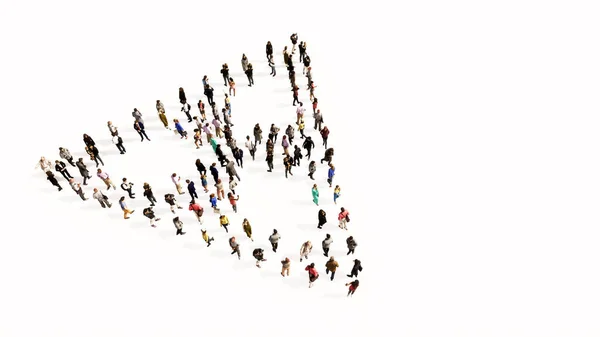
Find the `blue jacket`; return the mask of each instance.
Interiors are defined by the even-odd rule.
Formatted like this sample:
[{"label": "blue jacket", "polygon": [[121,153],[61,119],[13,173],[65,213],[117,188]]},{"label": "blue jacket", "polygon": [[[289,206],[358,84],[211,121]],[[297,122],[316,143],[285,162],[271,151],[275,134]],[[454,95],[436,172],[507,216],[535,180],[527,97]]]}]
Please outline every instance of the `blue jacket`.
[{"label": "blue jacket", "polygon": [[332,179],[335,174],[335,169],[330,168],[328,171],[328,178],[331,179]]},{"label": "blue jacket", "polygon": [[212,207],[216,207],[217,205],[217,199],[216,197],[212,197],[210,200],[211,204]]},{"label": "blue jacket", "polygon": [[177,131],[181,132],[185,131],[184,130],[180,123],[175,123],[175,128],[176,126]]}]

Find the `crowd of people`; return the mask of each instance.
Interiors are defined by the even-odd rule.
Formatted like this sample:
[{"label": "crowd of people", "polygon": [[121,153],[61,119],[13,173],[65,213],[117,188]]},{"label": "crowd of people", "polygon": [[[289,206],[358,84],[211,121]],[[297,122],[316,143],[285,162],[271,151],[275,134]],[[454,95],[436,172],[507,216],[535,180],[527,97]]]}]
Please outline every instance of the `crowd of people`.
[{"label": "crowd of people", "polygon": [[[203,163],[211,160],[198,158],[195,162],[203,192],[208,195],[207,201],[218,218],[219,224],[228,235],[230,222],[226,214],[219,205],[219,201],[228,201],[234,213],[238,213],[236,187],[242,182],[237,170],[244,167],[244,149],[239,146],[233,134],[232,111],[232,99],[236,94],[236,83],[230,73],[229,64],[221,64],[222,84],[229,89],[224,95],[224,107],[219,111],[214,100],[214,90],[206,74],[202,80],[203,90],[208,108],[202,100],[196,103],[198,115],[194,117],[184,89],[179,87],[179,101],[188,123],[193,123],[193,141],[197,149],[206,145],[212,147],[216,161],[207,166]],[[307,157],[308,165],[307,176],[314,181],[318,162],[311,160],[312,150],[317,147],[310,135],[306,135],[306,110],[300,99],[300,88],[297,83],[296,68],[293,60],[297,50],[312,108],[313,128],[321,137],[324,154],[319,164],[327,163],[327,186],[333,190],[333,200],[336,206],[341,195],[341,185],[334,185],[336,167],[333,163],[334,149],[327,146],[330,129],[323,125],[323,115],[319,109],[312,74],[311,60],[307,52],[307,42],[298,40],[298,34],[290,35],[291,51],[286,45],[283,49],[283,61],[287,71],[292,95],[292,105],[296,106],[295,127],[291,124],[286,127],[280,141],[282,161],[286,180],[294,175],[292,169],[299,166],[303,157]],[[90,161],[84,162],[83,158],[75,159],[67,148],[59,147],[58,152],[59,159],[51,161],[41,156],[36,168],[41,168],[49,182],[61,192],[63,188],[52,169],[62,175],[74,192],[84,201],[88,200],[84,188],[93,177],[89,165],[95,165],[95,175],[104,183],[107,193],[110,189],[117,190],[112,173],[107,171],[100,151],[91,136],[83,134],[83,142]],[[178,235],[185,235],[181,218],[177,214],[177,210],[183,209],[176,197],[185,194],[183,182],[191,199],[187,209],[192,212],[200,225],[204,225],[204,208],[200,203],[194,179],[183,180],[176,172],[170,176],[176,192],[164,194],[164,200],[173,214],[172,221]],[[268,135],[265,144],[265,160],[267,164],[267,172],[273,172],[276,156],[275,149],[281,129],[273,123],[268,129]],[[173,131],[182,139],[188,139],[188,133],[178,119],[168,120],[163,102],[156,100],[156,108],[159,119],[165,129]],[[120,188],[127,194],[118,196],[118,202],[124,219],[129,219],[135,210],[127,206],[126,198],[136,199],[135,185],[126,178],[120,178]],[[153,228],[161,218],[153,210],[158,201],[150,184],[146,182],[142,184],[143,196],[151,203],[141,211]],[[244,148],[249,152],[253,161],[257,158],[258,146],[263,144],[263,131],[258,122],[245,138]],[[333,242],[332,235],[326,234],[322,244],[323,255],[329,259],[323,267],[332,282],[340,263],[328,253]],[[362,270],[361,261],[353,258],[349,275],[350,281],[344,284],[349,287],[347,295],[351,297],[359,286],[358,275]],[[132,111],[133,127],[142,142],[151,140],[146,133],[144,118],[138,108]],[[127,152],[118,128],[109,121],[107,127],[113,143],[121,155]],[[93,187],[91,195],[102,208],[112,208],[113,202],[99,187]],[[253,66],[244,53],[241,59],[241,65],[250,87],[254,86]],[[351,213],[341,206],[337,215],[338,228],[347,232]],[[276,71],[273,46],[269,40],[266,46],[266,58],[271,71],[270,76],[276,77]],[[313,262],[303,267],[309,276],[309,289],[319,277],[318,267]],[[301,243],[299,261],[310,260],[313,246],[310,240]],[[227,241],[232,254],[242,259],[239,239],[232,235]],[[281,277],[289,276],[293,261],[289,256],[281,260]],[[251,252],[258,268],[266,261],[263,248],[256,248]],[[316,216],[317,229],[322,229],[327,223],[327,213],[322,209],[318,209]],[[276,228],[268,239],[275,254],[282,237]],[[357,244],[353,236],[348,236],[345,240],[348,251],[346,255],[354,255]],[[253,242],[251,222],[245,218],[242,224],[243,233]],[[317,183],[312,186],[312,201],[317,207],[321,196]],[[215,239],[208,234],[208,228],[201,226],[202,237],[209,248]],[[77,179],[70,173],[67,163],[78,171],[81,177]],[[294,143],[296,130],[300,133],[301,147]],[[219,168],[224,168],[228,178],[220,176]],[[212,120],[207,117],[206,108],[212,111]],[[207,177],[209,172],[214,183],[212,188]],[[227,155],[223,145],[229,148],[231,155]]]}]

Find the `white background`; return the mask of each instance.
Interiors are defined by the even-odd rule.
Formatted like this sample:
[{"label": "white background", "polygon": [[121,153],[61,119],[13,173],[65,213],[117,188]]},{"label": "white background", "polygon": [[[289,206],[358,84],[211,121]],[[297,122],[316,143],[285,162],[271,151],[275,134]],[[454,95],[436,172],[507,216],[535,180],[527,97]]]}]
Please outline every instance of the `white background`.
[{"label": "white background", "polygon": [[[598,181],[597,133],[599,76],[598,7],[593,1],[544,1],[379,3],[277,2],[108,1],[93,3],[70,1],[2,3],[2,100],[4,108],[3,222],[1,235],[0,336],[307,336],[599,336]],[[161,129],[154,110],[155,99],[164,101],[169,118],[178,117],[177,87],[184,87],[192,103],[201,97],[201,78],[206,73],[218,93],[221,87],[219,65],[228,61],[234,74],[239,73],[241,53],[246,53],[256,68],[256,87],[247,88],[244,76],[236,75],[239,94],[233,101],[234,133],[240,142],[254,123],[293,123],[294,112],[283,67],[276,79],[269,78],[264,53],[265,41],[272,40],[279,66],[282,48],[293,31],[308,43],[324,119],[331,129],[330,143],[336,150],[337,180],[344,192],[341,202],[353,212],[349,230],[358,240],[357,256],[365,266],[355,298],[346,299],[344,283],[351,259],[344,256],[344,234],[333,225],[336,211],[325,183],[325,167],[318,170],[323,202],[341,269],[334,283],[326,279],[319,247],[324,233],[311,226],[317,217],[304,167],[288,182],[279,169],[267,176],[262,146],[255,162],[240,171],[240,216],[230,216],[244,253],[242,262],[227,254],[226,237],[213,222],[205,225],[219,241],[206,250],[190,212],[182,212],[187,236],[177,238],[161,195],[174,190],[168,176],[174,171],[199,183],[193,164],[194,158],[213,158],[209,148],[196,151],[191,144]],[[155,230],[137,213],[126,223],[117,210],[103,211],[93,199],[83,203],[67,188],[58,194],[34,167],[40,155],[56,159],[58,146],[67,146],[77,156],[84,155],[81,136],[86,131],[100,144],[109,174],[129,177],[139,188],[145,180],[154,185],[163,219]],[[312,239],[314,260],[322,276],[311,290],[297,256],[301,241]],[[254,246],[268,247],[267,237],[274,227],[282,232],[281,254],[268,253],[263,269],[256,269],[250,253]],[[152,143],[140,143],[130,128],[134,106],[144,113]],[[119,156],[109,141],[106,123],[110,119],[122,129],[129,154]],[[281,280],[278,262],[285,254],[294,259],[291,279]],[[257,235],[253,245],[241,234],[241,217],[249,217]],[[134,206],[140,211],[145,205],[140,190]],[[101,186],[94,177],[89,187]]]}]

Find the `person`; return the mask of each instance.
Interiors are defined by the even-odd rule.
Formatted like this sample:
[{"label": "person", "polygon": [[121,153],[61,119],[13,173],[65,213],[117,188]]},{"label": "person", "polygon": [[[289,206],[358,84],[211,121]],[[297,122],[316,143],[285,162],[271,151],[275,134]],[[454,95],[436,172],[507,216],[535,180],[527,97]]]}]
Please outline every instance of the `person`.
[{"label": "person", "polygon": [[335,168],[333,164],[329,164],[328,176],[327,181],[328,182],[330,189],[332,186],[332,182],[335,175]]},{"label": "person", "polygon": [[312,149],[315,148],[315,145],[310,136],[307,136],[304,141],[302,145],[303,148],[307,150],[307,159],[310,159]]},{"label": "person", "polygon": [[73,157],[70,153],[68,149],[61,147],[59,147],[59,154],[60,158],[67,160],[68,163],[72,165],[71,166],[75,167],[76,166],[74,162],[73,161]]},{"label": "person", "polygon": [[52,185],[58,187],[58,191],[61,191],[62,189],[62,187],[61,187],[53,173],[51,171],[47,171],[46,173],[47,177],[47,180],[51,182]]},{"label": "person", "polygon": [[264,250],[260,248],[256,248],[253,252],[253,255],[257,261],[256,260],[256,265],[259,269],[261,267],[260,264],[260,262],[268,260],[264,259]]},{"label": "person", "polygon": [[127,206],[125,202],[125,197],[123,196],[121,196],[119,200],[119,204],[124,214],[124,219],[128,219],[131,218],[127,215],[134,213],[136,211],[134,210],[130,210]]},{"label": "person", "polygon": [[142,117],[142,113],[136,108],[135,107],[132,113],[133,118],[134,116],[135,121],[139,122],[143,124],[144,122],[143,118]]},{"label": "person", "polygon": [[113,135],[112,141],[120,152],[120,154],[125,154],[126,152],[126,150],[123,144],[123,140],[122,139],[119,135],[115,135],[114,137]]},{"label": "person", "polygon": [[229,77],[229,95],[232,95],[233,92],[233,97],[235,97],[236,93],[236,89],[235,82],[232,77]]},{"label": "person", "polygon": [[151,204],[150,206],[155,206],[155,202],[157,202],[157,201],[154,195],[151,187],[148,183],[144,183],[143,186],[144,191],[143,195],[149,200]]},{"label": "person", "polygon": [[68,180],[71,187],[76,193],[83,201],[88,200],[88,198],[86,198],[81,186],[82,185],[78,183],[72,178]]},{"label": "person", "polygon": [[133,127],[141,138],[142,143],[144,140],[144,136],[149,142],[150,140],[145,131],[145,127],[144,124],[138,121],[135,121]]},{"label": "person", "polygon": [[[237,213],[237,201],[239,200],[239,196],[235,196],[232,192],[228,192],[227,196],[229,201],[232,206],[234,213]],[[233,178],[230,178],[230,180],[233,180]]]},{"label": "person", "polygon": [[127,192],[130,198],[133,199],[135,198],[135,193],[132,192],[133,183],[127,181],[127,178],[123,178],[122,180],[122,184],[120,186],[123,190]]},{"label": "person", "polygon": [[205,229],[201,229],[203,240],[207,243],[207,247],[210,247],[212,241],[214,241],[214,237],[209,237],[206,230]]},{"label": "person", "polygon": [[188,210],[193,211],[198,221],[202,224],[203,222],[202,218],[203,212],[203,207],[195,202],[193,199],[190,203]]},{"label": "person", "polygon": [[106,207],[110,208],[113,206],[112,205],[109,201],[107,196],[106,196],[100,191],[96,188],[94,188],[93,198],[97,200],[100,204],[102,208],[106,208]]},{"label": "person", "polygon": [[107,126],[111,135],[111,137],[118,135],[118,128],[110,121],[108,121],[107,124]]},{"label": "person", "polygon": [[102,169],[97,169],[97,176],[104,182],[107,187],[107,190],[110,190],[111,186],[115,191],[116,189],[116,187],[110,178],[109,174],[106,172],[102,171]]},{"label": "person", "polygon": [[350,221],[349,214],[349,212],[343,207],[341,207],[340,212],[338,215],[339,226],[342,230],[343,229],[347,230],[346,224]]},{"label": "person", "polygon": [[236,254],[238,255],[238,259],[241,259],[240,251],[240,247],[235,238],[236,237],[231,237],[229,240],[229,244],[232,250],[231,255]]},{"label": "person", "polygon": [[357,277],[359,272],[362,272],[361,260],[355,259],[354,262],[354,264],[350,274],[346,275],[349,277],[354,278],[352,277]]},{"label": "person", "polygon": [[308,256],[312,250],[312,245],[310,241],[307,241],[302,244],[300,252],[300,262],[304,261],[302,260],[304,259],[308,259]]},{"label": "person", "polygon": [[165,194],[164,199],[165,197],[165,202],[170,205],[170,208],[171,212],[175,214],[175,208],[179,209],[183,209],[182,208],[177,202],[173,194]]},{"label": "person", "polygon": [[90,146],[86,146],[85,150],[88,155],[90,156],[90,160],[94,161],[95,162],[97,167],[101,164],[100,163],[104,166],[104,164],[102,158],[100,157],[98,149],[93,145],[88,145]]},{"label": "person", "polygon": [[327,224],[326,213],[322,208],[318,213],[318,224],[317,228],[322,229],[322,227],[326,222]]},{"label": "person", "polygon": [[333,241],[330,234],[326,234],[326,236],[322,243],[322,247],[324,252],[323,256],[328,257],[328,253],[330,249],[330,247]]},{"label": "person", "polygon": [[68,180],[74,177],[68,172],[68,171],[64,162],[57,160],[55,162],[55,170],[60,173],[61,173],[63,177],[67,180]]},{"label": "person", "polygon": [[246,138],[245,147],[248,148],[249,151],[253,161],[255,160],[256,146],[254,141],[253,143],[250,139],[250,138],[249,134]]},{"label": "person", "polygon": [[291,263],[290,259],[286,257],[285,259],[281,261],[282,267],[281,274],[284,278],[286,275],[289,276],[289,274]]},{"label": "person", "polygon": [[266,45],[266,52],[267,60],[268,58],[273,56],[273,49],[272,45],[270,41],[268,41]]},{"label": "person", "polygon": [[[188,103],[184,103],[181,109],[182,112],[184,112],[188,120],[188,124],[190,122],[192,122],[192,118],[190,113],[191,107],[192,106]],[[178,123],[179,123],[178,119],[177,122]]]},{"label": "person", "polygon": [[172,181],[174,184],[179,195],[186,194],[182,190],[180,182],[181,178],[175,173],[174,172],[171,176]]},{"label": "person", "polygon": [[329,165],[331,163],[334,153],[334,149],[332,148],[330,148],[325,151],[324,158],[321,159],[321,163],[322,165],[323,161],[327,161]]},{"label": "person", "polygon": [[186,95],[184,90],[181,86],[179,89],[179,100],[181,104],[185,104],[187,101]]},{"label": "person", "polygon": [[268,64],[271,70],[270,74],[269,75],[273,76],[271,77],[275,77],[276,75],[276,69],[273,57],[273,55],[269,55],[271,56],[268,56]]},{"label": "person", "polygon": [[319,192],[316,184],[313,184],[312,191],[313,203],[315,203],[318,207],[319,197]]},{"label": "person", "polygon": [[152,227],[158,227],[155,225],[156,221],[160,221],[161,219],[156,217],[152,207],[148,207],[143,210],[143,215],[150,219],[151,228]]},{"label": "person", "polygon": [[248,87],[249,86],[250,88],[253,84],[254,86],[253,72],[253,68],[252,64],[248,64],[248,66],[246,70],[245,69],[245,73],[248,79],[249,83]]},{"label": "person", "polygon": [[330,280],[333,281],[334,279],[335,274],[336,270],[339,266],[339,263],[336,261],[335,260],[333,256],[331,256],[325,265],[326,269],[326,274],[330,274],[328,273],[331,272],[331,276]]},{"label": "person", "polygon": [[173,222],[176,229],[176,235],[184,235],[187,233],[182,231],[183,222],[178,218],[180,217],[175,217],[174,219],[173,217]]},{"label": "person", "polygon": [[197,192],[196,191],[194,182],[188,179],[186,179],[187,187],[189,193],[192,198],[192,201],[198,198]]},{"label": "person", "polygon": [[229,69],[227,64],[226,63],[222,65],[221,73],[224,81],[224,86],[227,86],[229,82]]},{"label": "person", "polygon": [[220,214],[220,210],[217,206],[217,199],[214,193],[213,193],[209,195],[209,200],[213,209],[214,213]]},{"label": "person", "polygon": [[228,219],[226,215],[220,215],[219,220],[221,228],[222,226],[226,231],[228,234],[228,228],[229,224],[230,224]]},{"label": "person", "polygon": [[281,238],[281,237],[276,229],[274,229],[272,234],[269,236],[269,240],[272,246],[273,252],[276,252],[278,247],[278,242]]},{"label": "person", "polygon": [[334,204],[338,205],[337,204],[337,200],[340,196],[341,192],[341,189],[339,185],[336,185],[335,189],[334,187],[334,194],[333,196]]},{"label": "person", "polygon": [[[179,133],[180,137],[181,135],[180,139],[188,139],[187,133],[188,132],[184,130],[178,119],[175,119],[173,120],[176,131]],[[192,122],[191,118],[190,119],[188,122]],[[189,107],[189,104],[188,105]]]},{"label": "person", "polygon": [[252,229],[250,224],[247,218],[244,218],[243,223],[243,230],[247,236],[251,241],[253,241],[252,234]]},{"label": "person", "polygon": [[316,281],[318,279],[319,275],[316,269],[315,270],[315,265],[316,264],[312,263],[306,267],[305,270],[308,271],[309,279],[309,288],[312,288],[314,281]]},{"label": "person", "polygon": [[357,246],[357,244],[353,236],[349,236],[346,241],[348,249],[348,251],[347,255],[352,254],[350,253],[354,254],[355,249]]},{"label": "person", "polygon": [[323,129],[321,129],[320,133],[322,138],[323,144],[324,147],[327,148],[327,143],[328,137],[330,133],[330,131],[327,126],[324,126]]},{"label": "person", "polygon": [[359,280],[355,280],[349,283],[346,283],[345,286],[349,286],[349,290],[347,296],[352,296],[355,292],[359,285]]}]

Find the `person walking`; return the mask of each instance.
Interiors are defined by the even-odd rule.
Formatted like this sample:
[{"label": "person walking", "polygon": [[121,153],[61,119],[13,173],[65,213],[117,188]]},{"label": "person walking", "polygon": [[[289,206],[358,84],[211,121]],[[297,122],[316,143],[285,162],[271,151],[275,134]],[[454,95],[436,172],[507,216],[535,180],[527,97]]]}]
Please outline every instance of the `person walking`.
[{"label": "person walking", "polygon": [[325,265],[326,269],[326,274],[330,274],[328,273],[331,272],[331,276],[330,280],[333,281],[334,279],[335,273],[338,267],[339,267],[339,263],[336,261],[335,260],[333,256],[331,256]]},{"label": "person walking", "polygon": [[220,215],[219,220],[221,228],[222,226],[225,230],[227,234],[228,232],[228,227],[230,224],[229,220],[226,215]]},{"label": "person walking", "polygon": [[174,219],[173,217],[173,222],[176,229],[176,235],[185,235],[186,233],[187,232],[183,232],[183,223],[180,219],[179,217],[175,217]]},{"label": "person walking", "polygon": [[286,257],[285,259],[281,261],[282,267],[281,274],[284,278],[287,275],[289,278],[289,275],[291,263],[290,259]]},{"label": "person walking", "polygon": [[254,144],[256,148],[257,143],[260,144],[262,144],[262,130],[258,122],[254,127],[253,131],[254,139]]},{"label": "person walking", "polygon": [[232,161],[227,161],[226,168],[226,174],[227,172],[230,178],[234,176],[236,177],[238,181],[242,181],[237,173],[234,162]]},{"label": "person walking", "polygon": [[334,153],[334,149],[332,148],[330,148],[326,150],[324,154],[324,158],[321,159],[321,163],[322,165],[323,161],[327,161],[329,165],[331,163]]},{"label": "person walking", "polygon": [[315,148],[315,145],[310,136],[307,136],[303,143],[302,147],[307,150],[307,160],[310,159],[312,149]]},{"label": "person walking", "polygon": [[355,292],[359,285],[359,280],[355,280],[349,283],[346,283],[345,286],[349,286],[349,290],[347,296],[352,296]]},{"label": "person walking", "polygon": [[252,87],[250,86],[254,85],[253,72],[253,68],[252,64],[248,64],[247,70],[245,70],[245,73],[248,79],[249,85],[247,86]]},{"label": "person walking", "polygon": [[124,219],[128,219],[131,218],[127,215],[132,214],[136,211],[134,210],[130,210],[127,206],[125,202],[125,197],[123,196],[121,196],[119,200],[119,204],[124,214]]},{"label": "person walking", "polygon": [[214,241],[214,237],[209,237],[206,230],[205,229],[201,229],[202,235],[202,237],[207,244],[207,247],[210,247],[212,241]]},{"label": "person walking", "polygon": [[[75,193],[84,201],[89,199],[87,198],[86,198],[81,186],[82,185],[78,183],[72,178],[68,180],[71,187]],[[47,171],[50,172],[52,171]]]},{"label": "person walking", "polygon": [[254,241],[252,237],[252,228],[247,218],[244,218],[243,223],[243,230],[247,236],[252,242]]},{"label": "person walking", "polygon": [[236,86],[235,82],[232,77],[229,77],[229,95],[232,95],[232,93],[234,98],[236,95]]},{"label": "person walking", "polygon": [[269,55],[271,56],[268,56],[268,64],[271,70],[270,75],[274,77],[276,76],[276,70],[273,55]]},{"label": "person walking", "polygon": [[205,174],[201,174],[201,184],[203,188],[205,193],[209,192],[208,187],[207,189],[208,184],[206,175]]},{"label": "person walking", "polygon": [[234,147],[232,151],[233,153],[233,155],[237,165],[241,167],[243,170],[243,151],[242,149],[238,147]]},{"label": "person walking", "polygon": [[142,117],[142,113],[136,108],[135,107],[132,113],[132,117],[134,117],[135,121],[139,122],[143,124],[144,122],[143,118]]},{"label": "person walking", "polygon": [[270,41],[268,41],[266,45],[266,52],[267,60],[268,58],[273,56],[273,47]]},{"label": "person walking", "polygon": [[269,236],[269,240],[271,244],[273,252],[276,252],[278,247],[278,243],[281,238],[281,237],[277,231],[278,230],[274,229],[272,234]]},{"label": "person walking", "polygon": [[155,204],[157,201],[154,195],[151,187],[148,183],[144,183],[143,186],[144,191],[143,196],[145,196],[150,202],[151,203],[150,206],[155,206]]},{"label": "person walking", "polygon": [[73,157],[70,153],[68,149],[61,147],[59,147],[59,155],[61,159],[67,160],[67,161],[70,165],[74,167],[76,166],[74,162],[73,161]]},{"label": "person walking", "polygon": [[[239,200],[239,196],[235,196],[232,192],[227,193],[227,197],[229,201],[232,206],[234,213],[237,213],[237,201]],[[230,179],[232,179],[231,177]]]},{"label": "person walking", "polygon": [[308,259],[308,256],[312,250],[312,245],[310,241],[307,241],[302,244],[300,252],[300,262],[304,261],[302,260],[304,259]]},{"label": "person walking", "polygon": [[98,169],[97,172],[97,176],[104,182],[107,187],[107,191],[108,189],[109,191],[112,186],[114,190],[116,190],[116,186],[115,185],[110,178],[109,174],[107,172],[103,171],[100,169]]},{"label": "person walking", "polygon": [[145,127],[144,124],[138,121],[135,121],[133,127],[140,137],[142,142],[144,141],[144,136],[149,142],[150,140],[145,131]]},{"label": "person walking", "polygon": [[352,277],[357,277],[359,272],[362,272],[363,268],[362,269],[361,261],[357,259],[353,260],[354,264],[350,274],[346,275],[349,277],[354,278]]},{"label": "person walking", "polygon": [[87,180],[91,178],[92,178],[87,168],[87,167],[83,161],[83,158],[78,158],[76,165],[79,170],[80,174],[83,178],[83,185],[87,185]]},{"label": "person walking", "polygon": [[349,221],[350,223],[349,212],[343,207],[341,207],[340,213],[338,215],[339,227],[342,229],[348,230],[347,229],[346,225]]},{"label": "person walking", "polygon": [[327,181],[328,182],[330,189],[332,186],[332,182],[335,175],[335,168],[333,164],[329,164],[328,176]]},{"label": "person walking", "polygon": [[99,150],[93,145],[90,145],[85,148],[85,149],[89,156],[90,156],[90,160],[94,161],[96,163],[96,167],[97,167],[101,164],[100,163],[104,166],[103,160],[102,159],[99,154]]},{"label": "person walking", "polygon": [[[291,91],[293,92],[293,106],[296,106],[296,103],[300,104],[300,108],[302,106],[302,102],[299,101],[299,96],[298,90],[299,92],[299,88],[298,86],[294,84]],[[297,121],[298,123],[298,120]]]},{"label": "person walking", "polygon": [[237,254],[239,261],[241,258],[240,251],[240,247],[238,243],[235,238],[236,237],[231,237],[229,240],[229,244],[232,250],[231,255],[236,254]]},{"label": "person walking", "polygon": [[221,180],[222,179],[218,179],[216,184],[214,185],[216,189],[217,195],[217,199],[220,200],[224,199],[225,198],[225,194],[223,184]]},{"label": "person walking", "polygon": [[188,103],[186,103],[182,105],[181,110],[186,115],[188,122],[188,123],[192,122],[192,117],[190,113],[191,109],[191,105]]},{"label": "person walking", "polygon": [[108,197],[106,196],[100,191],[96,188],[94,188],[93,191],[93,198],[97,200],[99,200],[98,201],[102,208],[110,208],[113,206],[112,205],[109,201]]},{"label": "person walking", "polygon": [[327,148],[327,143],[330,132],[327,126],[324,126],[323,129],[321,129],[320,133],[322,138],[323,144],[324,147]]},{"label": "person walking", "polygon": [[322,247],[324,252],[324,256],[328,257],[328,252],[329,254],[330,247],[333,241],[330,234],[326,234],[326,236],[322,243]]},{"label": "person walking", "polygon": [[201,175],[206,174],[207,172],[205,165],[203,164],[199,158],[197,160],[196,158],[195,165],[197,170],[200,174]]},{"label": "person walking", "polygon": [[[293,160],[290,156],[289,154],[286,154],[283,160],[283,162],[285,170],[285,177],[288,178],[288,173],[293,176],[293,174],[291,170],[293,162]],[[285,135],[284,138],[283,140],[285,140]],[[286,150],[287,152],[287,147]]]},{"label": "person walking", "polygon": [[348,251],[347,255],[354,254],[355,249],[357,246],[357,244],[353,236],[349,236],[346,241],[348,249]]},{"label": "person walking", "polygon": [[[186,132],[178,119],[175,119],[173,120],[175,128],[177,132],[180,136],[180,139],[184,139],[185,137],[186,141],[188,139],[187,132],[187,130]],[[190,121],[191,123],[191,120]]]},{"label": "person walking", "polygon": [[266,155],[266,161],[268,165],[268,169],[267,172],[272,172],[272,171],[274,167],[273,163],[274,159],[274,147],[272,142],[270,139],[267,141],[266,148],[267,146]]},{"label": "person walking", "polygon": [[177,201],[174,195],[172,194],[164,194],[165,202],[170,205],[170,209],[173,214],[175,214],[175,208],[180,209],[184,208],[180,206]]},{"label": "person walking", "polygon": [[55,170],[61,174],[67,181],[73,177],[68,171],[64,162],[57,160],[55,162]]},{"label": "person walking", "polygon": [[317,109],[316,114],[315,112],[313,116],[314,118],[314,129],[317,130],[317,128],[320,133],[322,129],[323,118],[322,114],[320,111],[320,109]]},{"label": "person walking", "polygon": [[58,187],[58,191],[62,191],[62,187],[61,186],[58,182],[56,178],[52,172],[51,171],[47,171],[46,173],[47,177],[47,180],[50,181],[52,185]]},{"label": "person walking", "polygon": [[213,95],[214,97],[214,89],[208,84],[207,83],[204,87],[204,94],[207,98],[207,100],[209,104],[210,105],[214,104]]},{"label": "person walking", "polygon": [[143,210],[143,215],[147,217],[150,221],[150,223],[151,227],[156,228],[156,221],[160,221],[161,219],[156,217],[156,216],[152,207],[148,207]]},{"label": "person walking", "polygon": [[300,163],[301,159],[303,156],[301,152],[301,149],[297,146],[299,145],[294,145],[293,160],[292,166],[300,166]]},{"label": "person walking", "polygon": [[257,260],[256,265],[259,269],[260,267],[261,269],[260,262],[268,260],[264,259],[264,250],[261,248],[255,248],[253,252],[253,257]]},{"label": "person walking", "polygon": [[229,83],[229,69],[227,64],[226,63],[222,65],[222,69],[220,71],[222,75],[224,82],[224,86],[227,86]]},{"label": "person walking", "polygon": [[190,203],[190,204],[188,209],[194,213],[196,217],[196,218],[200,224],[203,224],[202,216],[203,214],[203,207],[195,202],[193,199]]},{"label": "person walking", "polygon": [[308,271],[309,281],[309,288],[312,288],[314,282],[318,279],[319,275],[316,269],[315,268],[315,264],[313,263],[309,264],[311,265],[306,266],[305,270]]},{"label": "person walking", "polygon": [[133,184],[134,183],[128,182],[127,178],[123,178],[120,186],[122,189],[123,190],[127,192],[129,197],[132,199],[136,198],[135,197],[135,193],[132,192]]},{"label": "person walking", "polygon": [[301,136],[300,138],[302,139],[306,139],[306,137],[304,133],[305,127],[305,123],[303,118],[301,118],[298,123],[298,130]]},{"label": "person walking", "polygon": [[218,183],[219,179],[219,174],[218,170],[216,166],[216,163],[212,163],[209,169],[212,176],[215,182],[215,184]]},{"label": "person walking", "polygon": [[313,203],[315,203],[318,207],[319,197],[319,192],[316,184],[313,184],[312,191]]},{"label": "person walking", "polygon": [[255,160],[256,147],[256,143],[251,141],[250,138],[249,134],[246,138],[245,147],[248,149],[253,161]]},{"label": "person walking", "polygon": [[179,89],[179,100],[181,104],[186,104],[187,102],[187,100],[185,92],[183,88],[181,86]]},{"label": "person walking", "polygon": [[161,121],[165,128],[170,130],[169,126],[168,121],[165,110],[164,105],[160,100],[157,100],[156,103],[156,108],[159,118],[160,122]]},{"label": "person walking", "polygon": [[322,227],[326,222],[327,224],[326,213],[322,208],[318,213],[318,224],[317,228],[322,229]]},{"label": "person walking", "polygon": [[119,135],[116,135],[112,137],[112,141],[120,152],[120,154],[125,154],[126,152],[126,150],[123,144],[123,140],[122,139]]}]

